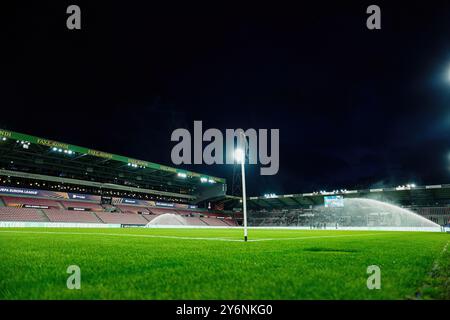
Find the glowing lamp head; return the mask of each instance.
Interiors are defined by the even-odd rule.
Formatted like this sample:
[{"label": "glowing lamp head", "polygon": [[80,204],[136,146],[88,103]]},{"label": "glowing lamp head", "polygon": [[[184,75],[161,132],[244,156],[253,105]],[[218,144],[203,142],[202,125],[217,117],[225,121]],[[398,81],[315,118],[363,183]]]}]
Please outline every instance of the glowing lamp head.
[{"label": "glowing lamp head", "polygon": [[245,160],[245,155],[244,151],[240,148],[239,148],[235,150],[234,155],[234,159],[235,157],[236,162],[241,163],[243,163]]}]

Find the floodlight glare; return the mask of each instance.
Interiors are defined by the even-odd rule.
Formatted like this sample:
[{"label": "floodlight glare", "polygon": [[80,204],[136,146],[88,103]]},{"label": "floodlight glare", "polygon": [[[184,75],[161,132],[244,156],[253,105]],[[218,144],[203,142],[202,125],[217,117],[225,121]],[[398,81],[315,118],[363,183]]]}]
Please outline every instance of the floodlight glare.
[{"label": "floodlight glare", "polygon": [[236,162],[241,163],[243,163],[245,158],[243,157],[245,157],[245,153],[244,152],[241,148],[237,148],[235,151],[234,155]]}]

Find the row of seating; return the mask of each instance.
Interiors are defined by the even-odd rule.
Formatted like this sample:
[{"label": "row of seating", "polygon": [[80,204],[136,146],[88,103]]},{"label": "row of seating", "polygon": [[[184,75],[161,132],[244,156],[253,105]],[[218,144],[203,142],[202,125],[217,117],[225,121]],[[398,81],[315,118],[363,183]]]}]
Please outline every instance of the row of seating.
[{"label": "row of seating", "polygon": [[37,206],[48,207],[54,209],[84,208],[89,209],[95,211],[102,211],[105,209],[99,204],[90,202],[76,201],[69,201],[63,200],[59,201],[48,199],[40,198],[16,197],[2,196],[3,203],[7,206],[14,207]]},{"label": "row of seating", "polygon": [[423,216],[430,215],[450,215],[450,207],[420,207],[415,210],[417,213]]},{"label": "row of seating", "polygon": [[[105,211],[105,208],[101,205],[96,203],[84,201],[55,200],[40,198],[17,197],[3,196],[1,198],[6,206],[20,207],[24,207],[28,205],[33,206],[49,207],[51,209],[56,209],[82,208],[94,211]],[[169,213],[188,214],[192,214],[193,211],[179,209],[165,208],[151,208],[139,206],[118,204],[114,207],[124,213],[141,213],[160,214]]]},{"label": "row of seating", "polygon": [[39,210],[33,209],[28,209],[12,207],[0,207],[0,221],[12,221],[43,222],[49,222],[48,218]]},{"label": "row of seating", "polygon": [[[85,223],[127,224],[144,225],[151,221],[160,214],[169,213],[183,213],[185,219],[188,220],[190,225],[205,226],[236,226],[235,222],[229,218],[225,220],[214,218],[191,216],[193,212],[187,211],[178,212],[177,210],[160,208],[148,208],[124,205],[117,207],[122,212],[109,212],[99,211],[97,206],[94,203],[89,209],[97,209],[94,211],[79,211],[53,207],[52,209],[35,209],[16,207],[0,207],[0,221],[18,221],[41,222],[62,222]],[[48,206],[49,202],[43,202],[37,201],[32,205],[43,205]],[[66,208],[73,206],[70,201]],[[74,207],[87,208],[79,205]],[[5,204],[11,204],[11,202],[5,201]]]},{"label": "row of seating", "polygon": [[199,218],[206,224],[212,226],[228,226],[223,220],[215,218],[211,218],[201,217],[203,218]]},{"label": "row of seating", "polygon": [[61,210],[44,210],[45,215],[48,217],[49,221],[54,222],[65,222],[86,223],[102,223],[102,221],[93,213],[86,211]]}]

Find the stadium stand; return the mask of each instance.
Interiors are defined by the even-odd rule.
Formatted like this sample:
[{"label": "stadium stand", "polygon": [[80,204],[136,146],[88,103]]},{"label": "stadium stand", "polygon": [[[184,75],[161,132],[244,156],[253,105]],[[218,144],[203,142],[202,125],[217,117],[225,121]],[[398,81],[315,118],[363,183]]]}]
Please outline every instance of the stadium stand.
[{"label": "stadium stand", "polygon": [[104,208],[99,204],[87,202],[69,201],[62,201],[63,206],[67,209],[72,208],[80,208],[89,209],[93,211],[104,211]]},{"label": "stadium stand", "polygon": [[[221,178],[155,163],[97,150],[8,130],[0,129],[0,208],[12,208],[3,210],[3,215],[0,221],[22,221],[94,223],[105,223],[139,225],[145,225],[159,215],[167,213],[186,215],[197,215],[210,212],[207,208],[209,199],[220,198],[226,194],[226,180]],[[197,217],[189,217],[194,225],[207,225]],[[33,206],[31,211],[25,210],[25,206]],[[202,208],[198,210],[188,210],[187,207]],[[20,207],[24,210],[12,210],[13,207]]]},{"label": "stadium stand", "polygon": [[30,209],[11,207],[0,207],[0,221],[16,221],[39,222],[47,222],[49,221],[45,215],[41,211],[34,209]]},{"label": "stadium stand", "polygon": [[154,214],[159,215],[159,214],[172,213],[176,214],[177,213],[176,210],[172,209],[164,208],[148,208],[149,211]]},{"label": "stadium stand", "polygon": [[234,220],[230,219],[225,219],[223,220],[227,225],[232,226],[237,226],[237,224]]},{"label": "stadium stand", "polygon": [[437,206],[439,207],[419,207],[413,208],[415,207],[409,208],[413,211],[414,211],[420,215],[432,221],[441,225],[445,225],[450,223],[450,207],[441,207]]},{"label": "stadium stand", "polygon": [[183,215],[189,215],[193,213],[193,211],[188,210],[184,210],[176,209],[176,213]]},{"label": "stadium stand", "polygon": [[146,225],[149,221],[143,217],[144,216],[138,214],[118,213],[114,213],[96,212],[96,214],[104,223],[115,224],[120,224],[141,225]]},{"label": "stadium stand", "polygon": [[116,205],[116,209],[117,208],[123,213],[131,213],[135,214],[144,213],[149,213],[149,209],[148,211],[145,207],[132,206],[130,205]]},{"label": "stadium stand", "polygon": [[230,226],[224,222],[223,221],[222,219],[214,218],[201,217],[200,219],[208,225],[213,226]]},{"label": "stadium stand", "polygon": [[206,223],[199,218],[197,217],[184,217],[188,223],[189,225],[198,226],[207,226],[207,223]]},{"label": "stadium stand", "polygon": [[68,210],[44,210],[45,215],[47,216],[50,222],[64,222],[85,223],[103,223],[93,212],[88,212]]},{"label": "stadium stand", "polygon": [[149,214],[151,215],[142,215],[142,217],[143,217],[149,222],[156,218],[157,217],[159,216],[157,215]]},{"label": "stadium stand", "polygon": [[46,206],[50,208],[61,208],[61,204],[57,201],[48,199],[37,198],[25,197],[13,197],[3,196],[2,199],[6,206],[17,207],[23,207],[27,205],[36,206]]},{"label": "stadium stand", "polygon": [[[101,205],[93,202],[79,201],[72,201],[45,199],[30,197],[14,197],[2,196],[0,198],[7,206],[4,207],[0,206],[0,221],[13,221],[75,223],[106,223],[128,225],[144,225],[151,221],[158,216],[162,214],[170,213],[183,215],[190,225],[205,226],[233,226],[238,225],[230,219],[227,223],[222,219],[217,218],[219,214],[211,213],[211,217],[206,216],[202,218],[200,213],[194,210],[185,210],[179,209],[147,207],[131,205],[113,205],[105,204]],[[44,208],[23,208],[18,206],[30,205],[41,206]],[[78,210],[70,210],[67,208],[77,208],[86,209],[86,211]],[[201,214],[209,213],[206,211]]]}]

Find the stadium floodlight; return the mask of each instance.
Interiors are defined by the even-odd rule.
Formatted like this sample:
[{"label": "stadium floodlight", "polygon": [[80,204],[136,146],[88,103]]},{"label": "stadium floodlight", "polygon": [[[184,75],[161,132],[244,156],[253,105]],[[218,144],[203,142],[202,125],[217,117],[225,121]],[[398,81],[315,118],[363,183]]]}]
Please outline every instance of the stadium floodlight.
[{"label": "stadium floodlight", "polygon": [[177,175],[178,177],[183,178],[187,178],[187,174],[185,173],[181,173],[180,171]]},{"label": "stadium floodlight", "polygon": [[234,155],[237,162],[241,164],[242,186],[242,198],[243,208],[244,236],[244,240],[246,243],[248,239],[247,220],[247,214],[246,191],[245,169],[246,147],[246,137],[244,132],[240,130],[239,141],[239,148],[236,149]]},{"label": "stadium floodlight", "polygon": [[238,148],[237,148],[234,153],[234,157],[237,163],[241,163],[245,161],[245,154],[243,150],[244,149]]}]

